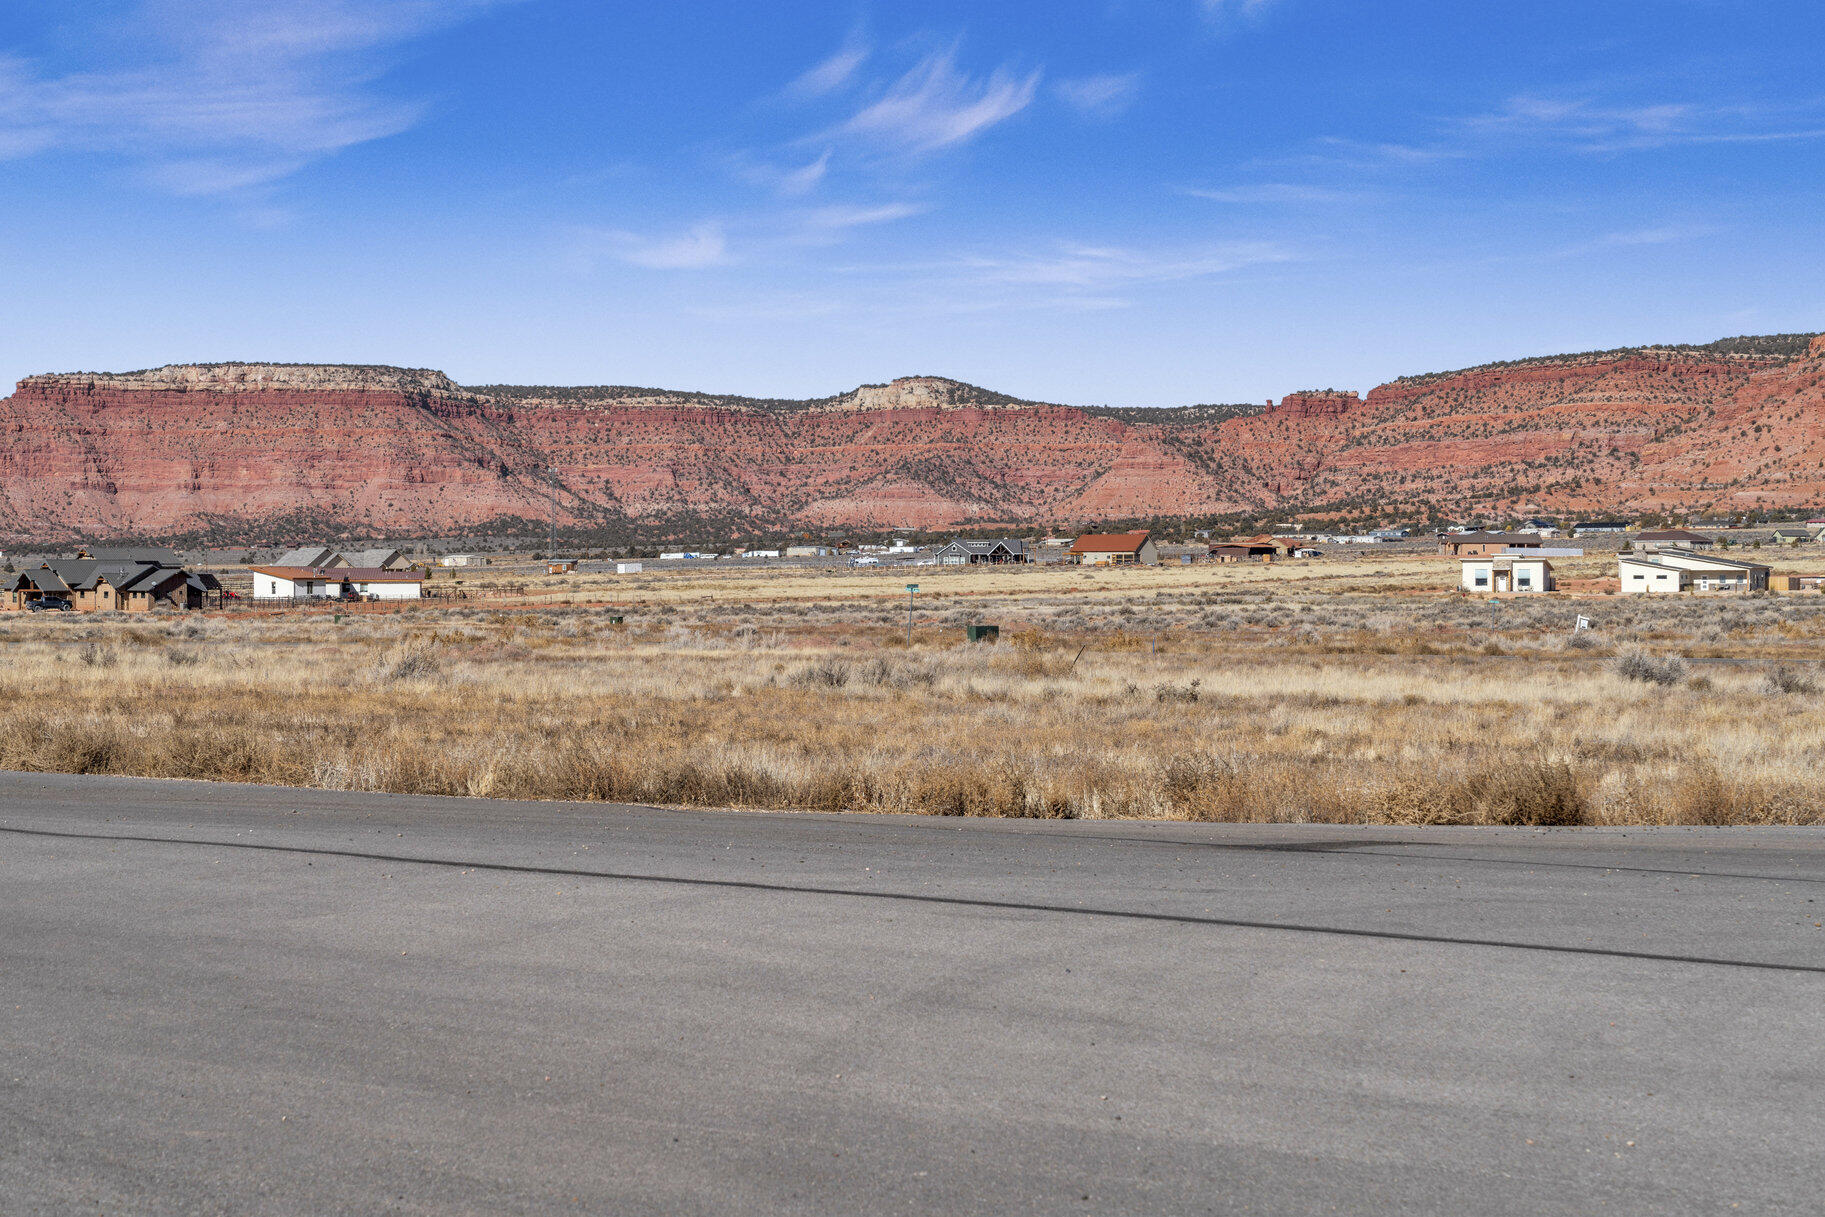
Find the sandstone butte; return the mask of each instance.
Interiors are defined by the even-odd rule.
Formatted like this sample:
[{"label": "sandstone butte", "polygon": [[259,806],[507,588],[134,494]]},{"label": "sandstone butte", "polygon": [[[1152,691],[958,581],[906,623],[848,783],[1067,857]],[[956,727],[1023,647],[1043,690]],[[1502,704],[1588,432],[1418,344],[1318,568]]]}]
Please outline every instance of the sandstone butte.
[{"label": "sandstone butte", "polygon": [[1431,508],[1448,515],[1504,510],[1585,513],[1825,507],[1825,336],[1783,335],[1528,360],[1394,380],[1363,395],[1332,390],[1294,393],[1269,406],[1112,409],[1024,401],[938,377],[911,377],[819,400],[783,401],[620,387],[458,386],[440,372],[385,367],[243,364],[173,366],[132,373],[32,375],[0,404],[0,537],[15,540],[97,535],[249,535],[310,529],[398,535],[450,535],[546,518],[553,494],[562,525],[675,534],[845,527],[891,529],[993,522],[1040,527],[1136,517],[1279,513],[1368,507],[1384,514]]}]

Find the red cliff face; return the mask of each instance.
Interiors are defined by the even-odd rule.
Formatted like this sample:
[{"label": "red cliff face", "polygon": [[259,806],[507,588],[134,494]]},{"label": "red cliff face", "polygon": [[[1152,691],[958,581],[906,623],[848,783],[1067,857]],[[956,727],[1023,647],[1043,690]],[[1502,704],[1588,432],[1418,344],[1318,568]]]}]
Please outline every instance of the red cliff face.
[{"label": "red cliff face", "polygon": [[779,403],[644,390],[462,389],[434,371],[215,364],[125,375],[32,376],[0,405],[0,537],[40,539],[102,533],[256,532],[261,522],[308,521],[320,529],[427,535],[459,533],[502,518],[544,520],[554,500],[563,523],[593,525],[934,527],[967,521],[1066,523],[1139,516],[1292,510],[1342,505],[1551,510],[1738,509],[1825,504],[1825,336],[1778,356],[1652,351],[1538,361],[1394,381],[1367,394],[1304,391],[1267,410],[1100,411],[1020,401],[941,378],[911,378],[815,402]]},{"label": "red cliff face", "polygon": [[1352,391],[1323,390],[1298,392],[1287,395],[1274,409],[1280,416],[1296,420],[1313,419],[1336,419],[1347,415],[1362,404],[1358,394]]}]

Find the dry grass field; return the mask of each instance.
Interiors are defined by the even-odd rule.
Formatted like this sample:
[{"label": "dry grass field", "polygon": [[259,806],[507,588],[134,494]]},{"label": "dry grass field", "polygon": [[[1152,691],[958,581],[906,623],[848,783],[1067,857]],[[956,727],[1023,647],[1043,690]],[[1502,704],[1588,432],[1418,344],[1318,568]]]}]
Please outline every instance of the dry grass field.
[{"label": "dry grass field", "polygon": [[[520,582],[582,602],[532,607],[456,601],[339,615],[328,609],[141,617],[10,614],[0,619],[8,716],[0,723],[0,768],[186,777],[391,791],[801,809],[941,814],[1403,823],[1582,824],[1821,823],[1825,812],[1817,775],[1825,750],[1817,687],[1825,654],[1825,596],[1662,599],[1561,596],[1488,602],[1445,592],[1456,562],[1379,556],[1298,564],[1085,571],[1069,568],[754,571],[727,566],[629,576],[520,577]],[[906,581],[921,584],[914,644],[905,643]],[[965,644],[964,623],[1000,624],[998,644]],[[473,589],[510,573],[467,575]],[[1597,628],[1573,634],[1580,612]]]}]

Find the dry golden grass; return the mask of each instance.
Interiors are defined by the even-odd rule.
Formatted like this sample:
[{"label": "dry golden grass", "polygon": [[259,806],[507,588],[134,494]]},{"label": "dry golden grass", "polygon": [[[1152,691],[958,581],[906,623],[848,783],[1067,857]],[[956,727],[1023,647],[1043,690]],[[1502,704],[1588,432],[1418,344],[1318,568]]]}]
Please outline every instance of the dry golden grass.
[{"label": "dry golden grass", "polygon": [[[902,635],[904,597],[833,594],[883,580],[824,574],[658,577],[622,627],[600,610],[435,608],[333,619],[330,613],[196,615],[174,619],[0,617],[0,688],[13,710],[0,724],[0,767],[199,778],[406,792],[933,814],[1405,823],[1817,823],[1825,820],[1816,780],[1825,734],[1806,676],[1825,655],[1825,598],[1483,602],[1411,591],[1361,595],[1261,567],[1131,572],[963,572],[946,582],[920,570],[922,623],[912,649]],[[1693,661],[1672,685],[1627,678],[1614,657],[1629,648]],[[999,645],[961,643],[961,623],[985,618],[1005,627]],[[1598,615],[1600,631],[1573,639],[1566,628],[1576,612]]]}]

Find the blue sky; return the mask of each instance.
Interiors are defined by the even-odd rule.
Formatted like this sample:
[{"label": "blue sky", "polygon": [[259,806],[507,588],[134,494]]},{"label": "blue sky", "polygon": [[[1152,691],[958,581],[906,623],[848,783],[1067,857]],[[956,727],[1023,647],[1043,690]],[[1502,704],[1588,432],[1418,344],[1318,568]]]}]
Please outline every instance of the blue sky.
[{"label": "blue sky", "polygon": [[1364,388],[1395,375],[1565,350],[1825,327],[1825,89],[1816,3],[1739,0],[1377,0],[1064,0],[639,4],[577,0],[8,0],[0,9],[0,383],[34,372],[227,359],[397,363],[442,368],[462,382],[626,383],[798,397],[912,373],[945,374],[1043,400],[1134,405],[1260,400],[1306,386]]}]

